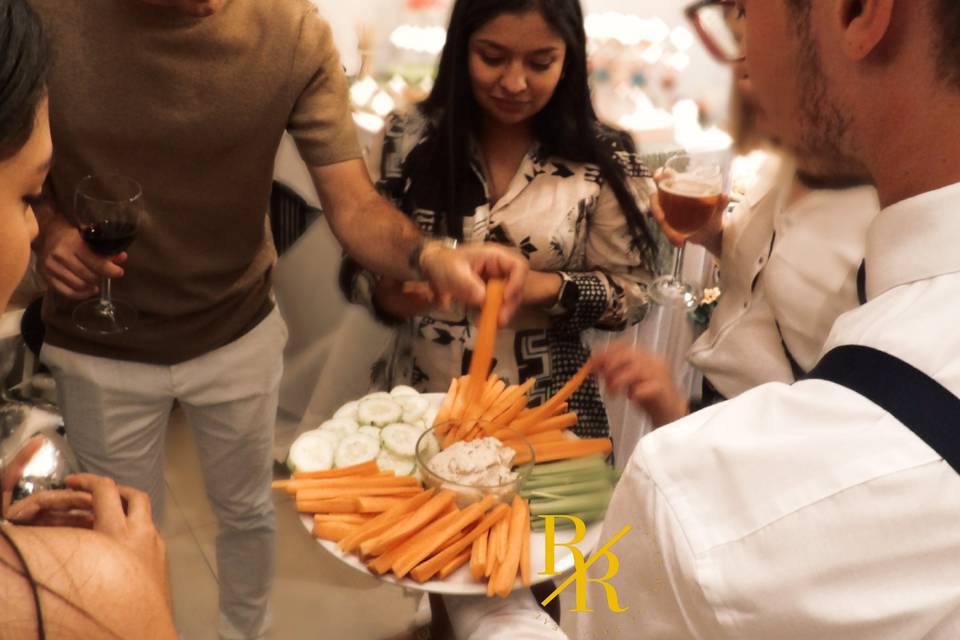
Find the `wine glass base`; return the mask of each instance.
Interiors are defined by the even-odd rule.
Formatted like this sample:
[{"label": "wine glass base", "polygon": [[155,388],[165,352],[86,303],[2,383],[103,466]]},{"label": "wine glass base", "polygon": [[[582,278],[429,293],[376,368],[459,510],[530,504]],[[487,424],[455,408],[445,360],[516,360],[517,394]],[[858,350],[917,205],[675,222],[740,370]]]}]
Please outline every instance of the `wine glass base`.
[{"label": "wine glass base", "polygon": [[83,302],[76,307],[72,315],[74,324],[84,332],[97,335],[107,335],[123,333],[131,329],[136,323],[138,315],[135,309],[130,305],[121,301],[113,300],[111,304],[104,306],[98,298]]},{"label": "wine glass base", "polygon": [[656,279],[649,289],[650,297],[658,304],[665,307],[681,308],[692,310],[698,306],[700,297],[697,291],[693,286],[676,279],[671,276]]}]

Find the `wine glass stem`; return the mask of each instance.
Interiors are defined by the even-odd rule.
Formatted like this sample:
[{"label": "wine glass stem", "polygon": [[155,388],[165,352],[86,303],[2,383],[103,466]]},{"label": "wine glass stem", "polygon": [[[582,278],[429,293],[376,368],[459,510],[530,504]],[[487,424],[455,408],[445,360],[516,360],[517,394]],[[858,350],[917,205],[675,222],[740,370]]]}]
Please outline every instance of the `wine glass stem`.
[{"label": "wine glass stem", "polygon": [[674,281],[679,281],[681,278],[681,274],[684,256],[685,246],[686,242],[683,242],[675,253],[674,260],[673,277]]},{"label": "wine glass stem", "polygon": [[101,281],[99,304],[98,305],[98,311],[104,315],[112,315],[113,307],[111,295],[111,280],[105,276]]}]

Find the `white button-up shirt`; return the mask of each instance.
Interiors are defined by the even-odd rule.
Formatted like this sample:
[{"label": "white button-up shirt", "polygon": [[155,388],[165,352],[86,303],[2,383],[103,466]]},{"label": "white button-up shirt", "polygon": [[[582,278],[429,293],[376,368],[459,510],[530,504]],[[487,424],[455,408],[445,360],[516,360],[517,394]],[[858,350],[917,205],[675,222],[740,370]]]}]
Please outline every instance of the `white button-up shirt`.
[{"label": "white button-up shirt", "polygon": [[706,331],[692,346],[687,357],[723,396],[730,398],[767,381],[793,382],[794,377],[784,344],[804,371],[813,368],[836,317],[857,306],[856,275],[864,250],[866,230],[880,208],[873,186],[834,190],[811,190],[786,206],[796,167],[786,160],[780,167],[769,167],[767,175],[728,216],[724,230],[720,271],[722,294]]},{"label": "white button-up shirt", "polygon": [[[612,581],[627,612],[610,613],[601,588],[591,587],[588,604],[596,612],[579,615],[580,638],[679,638],[941,640],[960,638],[960,475],[911,431],[879,407],[846,388],[819,379],[792,384],[769,383],[652,433],[641,440],[616,490],[605,521],[604,541],[630,523],[635,528],[613,548],[620,560],[620,572]],[[872,346],[907,361],[960,396],[960,331],[956,330],[960,299],[960,190],[959,183],[883,209],[869,229],[866,243],[867,304],[839,317],[823,350],[846,344]]]}]

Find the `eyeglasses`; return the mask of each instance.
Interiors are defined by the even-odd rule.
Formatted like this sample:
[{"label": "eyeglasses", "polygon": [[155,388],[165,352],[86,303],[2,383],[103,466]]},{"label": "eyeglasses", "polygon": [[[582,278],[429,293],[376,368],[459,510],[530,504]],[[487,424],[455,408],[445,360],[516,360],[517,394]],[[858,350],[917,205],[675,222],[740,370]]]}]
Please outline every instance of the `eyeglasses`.
[{"label": "eyeglasses", "polygon": [[742,13],[738,8],[736,0],[700,0],[685,8],[685,15],[693,24],[703,43],[712,56],[722,63],[733,63],[742,61],[745,57],[742,45],[743,32]]}]

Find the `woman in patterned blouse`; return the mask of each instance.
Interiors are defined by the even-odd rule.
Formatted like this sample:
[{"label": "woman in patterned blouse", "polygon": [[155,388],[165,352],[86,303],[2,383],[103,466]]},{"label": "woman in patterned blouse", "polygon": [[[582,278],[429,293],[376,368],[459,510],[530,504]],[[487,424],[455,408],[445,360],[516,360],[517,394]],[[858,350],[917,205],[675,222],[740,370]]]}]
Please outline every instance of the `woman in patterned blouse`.
[{"label": "woman in patterned blouse", "polygon": [[[581,334],[588,329],[619,330],[642,319],[648,308],[647,286],[657,257],[648,215],[654,184],[647,169],[637,160],[630,137],[599,124],[590,101],[583,16],[578,0],[459,0],[455,3],[435,86],[429,97],[410,113],[390,116],[381,150],[379,189],[428,233],[467,242],[496,241],[515,247],[529,259],[531,269],[521,311],[512,324],[497,335],[494,372],[511,383],[537,378],[530,395],[537,404],[560,388],[590,356]],[[394,281],[378,280],[347,260],[341,273],[341,284],[351,301],[369,305],[381,320],[401,326],[394,349],[374,370],[374,382],[381,386],[404,383],[429,392],[445,392],[451,379],[468,370],[475,332],[472,317],[460,311],[439,311],[428,295]],[[578,435],[608,436],[607,419],[596,382],[590,379],[570,400],[570,409],[579,413]]]}]

